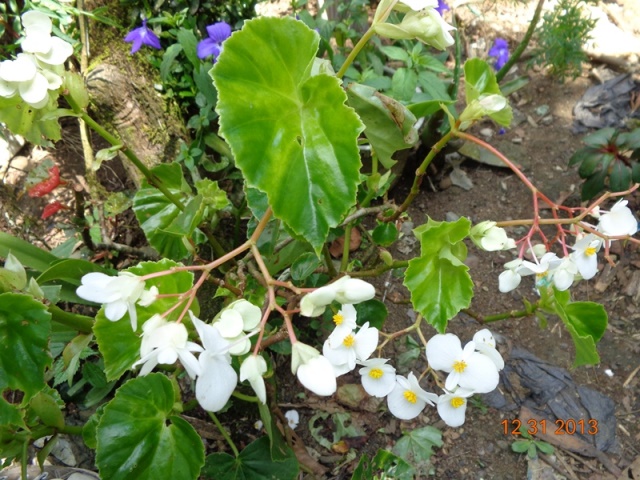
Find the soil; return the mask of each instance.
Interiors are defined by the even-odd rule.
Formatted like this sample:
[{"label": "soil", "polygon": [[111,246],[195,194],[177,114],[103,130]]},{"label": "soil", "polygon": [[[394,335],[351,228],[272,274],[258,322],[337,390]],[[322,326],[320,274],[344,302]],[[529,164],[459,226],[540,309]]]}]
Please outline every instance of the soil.
[{"label": "soil", "polygon": [[[360,394],[357,375],[349,374],[339,379],[340,392],[328,400],[305,394],[295,379],[287,376],[288,360],[278,365],[278,379],[285,378],[278,388],[279,413],[296,408],[302,417],[294,435],[296,450],[304,463],[327,478],[349,478],[363,453],[373,457],[378,448],[391,448],[404,432],[430,425],[442,430],[443,446],[437,449],[418,478],[475,479],[553,478],[594,479],[639,478],[619,475],[636,459],[636,473],[640,468],[640,311],[637,307],[640,296],[640,253],[636,245],[617,243],[614,249],[615,265],[602,264],[595,279],[581,282],[571,290],[574,299],[602,303],[609,315],[609,326],[598,346],[602,362],[597,366],[573,368],[574,348],[568,332],[556,318],[549,318],[545,328],[535,316],[509,319],[489,325],[508,366],[513,351],[524,349],[550,365],[566,369],[576,385],[591,388],[614,401],[614,419],[616,443],[607,452],[576,447],[577,435],[551,435],[543,439],[554,444],[555,453],[535,459],[512,451],[512,443],[519,438],[511,434],[512,422],[524,414],[512,399],[529,394],[525,387],[508,388],[503,382],[499,388],[509,400],[501,407],[492,396],[482,396],[468,408],[465,425],[455,429],[446,427],[432,407],[413,421],[401,422],[386,412],[386,406]],[[508,155],[536,186],[551,199],[578,206],[581,181],[574,168],[568,168],[568,160],[581,145],[581,136],[571,133],[574,106],[587,89],[608,70],[601,65],[586,65],[580,78],[562,84],[541,70],[528,70],[521,64],[516,74],[528,76],[530,82],[512,96],[510,101],[524,116],[524,122],[500,135],[498,127],[488,122],[473,128],[474,132]],[[466,159],[459,167],[474,185],[468,191],[450,183],[451,164],[441,161],[437,170],[431,172],[408,215],[416,227],[431,218],[440,221],[465,216],[474,221],[503,220],[532,217],[531,194],[511,171]],[[39,159],[28,152],[3,170],[1,230],[20,236],[42,246],[53,247],[67,240],[72,213],[64,210],[44,223],[38,219],[45,201],[23,197],[25,174]],[[475,295],[470,309],[450,321],[448,329],[466,343],[481,326],[475,317],[524,309],[522,300],[536,301],[533,283],[525,280],[516,291],[505,295],[498,291],[498,276],[513,254],[481,252],[469,244],[468,266],[475,285]],[[468,54],[478,47],[485,52],[496,35],[516,41],[522,37],[534,5],[505,4],[485,7],[481,21],[467,13],[463,15]],[[400,279],[388,274],[376,282],[379,298],[385,297],[390,312],[384,331],[394,332],[412,325],[416,315],[406,303],[409,296]],[[253,426],[258,414],[233,409],[221,417],[241,447],[262,434]],[[69,144],[47,153],[55,158],[67,180],[78,180],[82,163]],[[640,34],[640,7],[635,0],[620,0],[607,6],[621,9],[628,33]],[[346,444],[334,445],[335,418],[325,415],[346,412],[357,435],[343,438]],[[407,227],[407,237],[392,253],[395,259],[413,258],[420,250]],[[226,449],[218,434],[192,419],[208,440],[212,449]],[[411,370],[419,374],[427,365],[423,354],[414,361],[399,368],[401,374]],[[398,340],[384,351],[385,358],[396,358],[406,350],[406,343]],[[392,193],[399,202],[407,195],[411,179],[404,178]],[[317,443],[318,435],[327,437],[334,449],[328,449]],[[631,196],[630,204],[637,212],[640,196]],[[527,232],[515,228],[509,233],[517,239]],[[427,338],[436,332],[431,326],[421,329]],[[434,384],[425,378],[423,387],[436,392]],[[70,204],[69,194],[63,192],[62,203]],[[127,243],[126,235],[119,231],[121,243]],[[547,105],[548,113],[540,114],[540,107]],[[313,436],[310,425],[318,430]]]}]

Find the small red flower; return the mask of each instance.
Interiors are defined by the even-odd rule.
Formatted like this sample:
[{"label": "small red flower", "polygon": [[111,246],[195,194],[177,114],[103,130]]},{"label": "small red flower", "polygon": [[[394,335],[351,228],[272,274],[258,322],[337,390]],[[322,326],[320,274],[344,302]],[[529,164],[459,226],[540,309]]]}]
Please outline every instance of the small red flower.
[{"label": "small red flower", "polygon": [[69,208],[64,205],[58,201],[55,201],[45,206],[41,216],[41,219],[46,219],[61,210],[64,209]]},{"label": "small red flower", "polygon": [[31,187],[28,191],[28,195],[33,198],[41,197],[49,193],[59,186],[67,183],[60,179],[60,174],[58,166],[55,165],[49,169],[49,178],[46,179],[38,183]]}]

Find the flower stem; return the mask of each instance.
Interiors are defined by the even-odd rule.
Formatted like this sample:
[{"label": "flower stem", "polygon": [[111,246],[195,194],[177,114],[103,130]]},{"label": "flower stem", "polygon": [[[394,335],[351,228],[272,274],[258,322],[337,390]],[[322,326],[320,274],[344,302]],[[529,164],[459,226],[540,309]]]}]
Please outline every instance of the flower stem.
[{"label": "flower stem", "polygon": [[349,67],[354,61],[357,56],[364,47],[368,41],[372,38],[375,33],[373,24],[365,33],[360,39],[348,56],[340,69],[336,75],[339,79],[343,77]]},{"label": "flower stem", "polygon": [[409,260],[394,260],[391,265],[383,264],[375,268],[370,270],[366,270],[350,272],[349,275],[354,278],[372,277],[376,277],[390,270],[401,268],[405,268],[408,266]]},{"label": "flower stem", "polygon": [[138,158],[136,154],[117,137],[106,130],[103,126],[98,123],[81,108],[69,94],[62,94],[72,108],[74,112],[80,115],[80,117],[86,124],[114,147],[120,147],[121,152],[125,155],[144,176],[149,184],[157,189],[182,212],[185,208],[181,200],[169,190],[159,178],[153,174],[145,164]]},{"label": "flower stem", "polygon": [[508,60],[496,74],[496,81],[500,82],[509,71],[513,65],[517,62],[528,45],[539,21],[545,0],[538,0],[538,3],[532,19],[530,23],[527,31],[521,42],[518,45],[513,53]]},{"label": "flower stem", "polygon": [[256,403],[260,402],[258,398],[254,396],[246,395],[236,391],[235,391],[231,394],[235,397],[246,402]]},{"label": "flower stem", "polygon": [[410,192],[400,207],[390,216],[383,219],[388,222],[397,220],[402,213],[406,211],[417,195],[418,195],[423,178],[429,165],[442,148],[449,142],[452,137],[452,131],[449,131],[436,143],[432,147],[428,154],[415,172],[415,177]]},{"label": "flower stem", "polygon": [[92,333],[92,328],[94,323],[94,319],[90,317],[73,313],[67,312],[52,304],[48,308],[49,313],[52,315],[52,320],[56,322],[86,334]]},{"label": "flower stem", "polygon": [[236,458],[238,458],[240,454],[235,444],[227,431],[224,427],[220,422],[217,417],[213,412],[207,412],[229,445],[233,452]]}]

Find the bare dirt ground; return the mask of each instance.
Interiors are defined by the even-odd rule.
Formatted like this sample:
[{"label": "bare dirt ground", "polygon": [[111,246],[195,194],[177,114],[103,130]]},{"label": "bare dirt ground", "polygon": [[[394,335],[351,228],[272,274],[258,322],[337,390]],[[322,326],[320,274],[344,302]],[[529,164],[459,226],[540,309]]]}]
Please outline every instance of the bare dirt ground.
[{"label": "bare dirt ground", "polygon": [[[614,423],[615,444],[599,451],[595,437],[551,433],[543,439],[555,445],[555,454],[534,460],[512,451],[511,444],[519,438],[511,434],[512,421],[523,414],[514,397],[529,398],[532,390],[522,385],[499,387],[507,400],[502,405],[493,397],[482,398],[467,410],[467,420],[463,428],[447,428],[432,407],[415,420],[403,423],[393,418],[383,405],[350,393],[345,385],[358,384],[357,374],[340,378],[341,392],[333,398],[300,397],[301,388],[293,378],[280,385],[278,393],[281,411],[297,408],[302,418],[296,432],[300,437],[298,453],[310,453],[326,471],[324,478],[349,478],[362,453],[374,455],[378,448],[391,448],[404,432],[430,425],[442,429],[444,446],[436,450],[421,478],[464,479],[488,479],[553,478],[592,479],[640,478],[640,341],[640,254],[637,249],[619,243],[614,250],[617,260],[615,266],[601,265],[601,271],[592,281],[584,281],[571,291],[575,299],[603,303],[609,315],[609,326],[599,346],[601,365],[571,369],[575,351],[570,336],[554,317],[544,329],[535,317],[514,318],[491,325],[508,366],[513,352],[523,348],[551,366],[566,369],[576,387],[587,387],[609,398],[616,407],[606,420]],[[581,77],[563,84],[539,70],[527,70],[524,64],[519,65],[517,74],[529,76],[530,82],[510,98],[525,120],[499,136],[497,127],[489,123],[477,126],[475,134],[492,134],[489,142],[507,154],[547,197],[577,206],[581,182],[575,170],[567,166],[569,158],[581,145],[580,136],[571,133],[573,107],[590,85],[595,85],[609,67],[594,63],[585,67]],[[465,216],[473,221],[530,218],[532,210],[530,192],[510,171],[467,160],[460,166],[474,185],[469,191],[450,184],[451,167],[444,163],[423,184],[423,191],[409,212],[415,227],[430,218],[442,220]],[[40,158],[25,154],[2,169],[0,229],[44,246],[54,246],[65,240],[73,212],[65,210],[45,222],[38,219],[46,201],[29,199],[24,192],[24,176]],[[536,300],[533,285],[524,281],[516,291],[506,295],[498,292],[498,276],[512,253],[484,253],[470,246],[468,265],[476,287],[471,310],[482,316],[522,309],[522,299]],[[496,36],[506,37],[513,46],[522,36],[535,5],[487,2],[480,7],[483,17],[461,12],[465,27],[465,44],[468,54],[484,54]],[[386,297],[390,315],[385,331],[395,331],[411,325],[415,315],[404,301],[409,297],[400,280],[391,276],[379,280],[378,293]],[[640,36],[640,1],[620,0],[604,4],[608,17],[628,34]],[[258,415],[232,409],[223,418],[241,447],[262,434],[252,426]],[[323,414],[348,413],[350,424],[361,434],[330,450],[317,442],[319,434],[330,439],[338,427]],[[49,153],[61,167],[63,178],[75,180],[82,162],[73,154],[72,141]],[[480,326],[471,315],[461,314],[450,322],[450,330],[466,342]],[[410,258],[419,252],[419,245],[408,240],[393,252],[395,258]],[[407,193],[410,178],[397,186],[393,196],[401,201]],[[418,373],[427,365],[423,355],[409,366]],[[208,437],[212,448],[226,448],[214,432]],[[405,351],[401,341],[396,350],[384,351],[389,359]],[[635,477],[621,472],[636,460]],[[640,200],[636,193],[629,205],[637,212]],[[62,192],[61,202],[70,204],[70,194]],[[287,363],[278,366],[279,376],[288,370]],[[424,332],[428,338],[436,331],[425,327]],[[513,237],[526,233],[522,230],[513,230]],[[578,441],[592,442],[590,449]],[[351,449],[355,456],[344,456]],[[504,420],[509,427],[505,434]]]}]

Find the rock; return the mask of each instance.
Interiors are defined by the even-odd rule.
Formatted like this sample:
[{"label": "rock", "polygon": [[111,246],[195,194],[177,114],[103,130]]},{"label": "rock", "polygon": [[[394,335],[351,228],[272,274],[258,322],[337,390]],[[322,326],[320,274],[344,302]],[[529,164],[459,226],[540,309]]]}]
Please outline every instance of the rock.
[{"label": "rock", "polygon": [[493,129],[489,128],[482,128],[479,133],[484,137],[489,138],[493,137],[495,133]]},{"label": "rock", "polygon": [[543,117],[548,114],[549,110],[550,112],[550,108],[548,105],[544,104],[536,108],[535,111],[536,115]]}]

